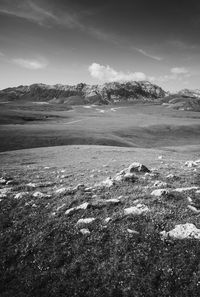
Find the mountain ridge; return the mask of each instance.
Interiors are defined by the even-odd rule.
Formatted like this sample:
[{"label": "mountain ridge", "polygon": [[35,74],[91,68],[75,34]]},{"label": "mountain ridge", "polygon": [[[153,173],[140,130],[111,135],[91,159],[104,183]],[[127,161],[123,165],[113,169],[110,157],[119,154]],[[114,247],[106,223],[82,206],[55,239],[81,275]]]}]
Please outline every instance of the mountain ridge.
[{"label": "mountain ridge", "polygon": [[140,100],[148,99],[150,100],[165,97],[167,93],[160,87],[151,83],[147,81],[141,81],[139,82],[133,81],[121,83],[117,82],[106,83],[101,85],[89,85],[84,83],[80,83],[76,85],[61,85],[63,84],[48,85],[40,83],[27,86],[20,85],[20,86],[11,88],[7,88],[0,91],[0,100],[5,100],[12,101],[16,100],[39,101],[47,101],[51,103],[51,99],[54,103],[68,103],[69,100],[73,106],[73,96],[75,96],[75,104],[77,100],[78,102],[83,104],[92,103],[107,104],[119,101],[123,99],[130,101],[137,99],[142,99]]}]

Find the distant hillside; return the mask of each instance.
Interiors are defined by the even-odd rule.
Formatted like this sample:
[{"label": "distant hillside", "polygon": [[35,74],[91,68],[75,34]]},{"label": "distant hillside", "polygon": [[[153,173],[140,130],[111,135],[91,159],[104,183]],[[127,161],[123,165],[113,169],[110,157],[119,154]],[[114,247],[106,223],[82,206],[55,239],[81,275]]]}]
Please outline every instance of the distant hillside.
[{"label": "distant hillside", "polygon": [[184,89],[175,94],[172,94],[163,98],[162,99],[163,105],[165,105],[170,108],[173,108],[179,110],[198,111],[200,111],[200,90],[192,90]]},{"label": "distant hillside", "polygon": [[66,103],[70,105],[90,104],[107,104],[124,100],[126,101],[143,100],[152,100],[164,97],[166,93],[163,89],[158,86],[146,81],[142,81],[138,82],[134,81],[124,83],[114,82],[110,83],[106,83],[102,85],[89,85],[81,83],[73,86],[57,84],[52,86],[44,84],[33,84],[29,86],[21,86],[10,88],[5,89],[0,91],[0,101],[12,101],[16,100],[35,101],[45,101],[51,103],[56,103],[61,104]]}]

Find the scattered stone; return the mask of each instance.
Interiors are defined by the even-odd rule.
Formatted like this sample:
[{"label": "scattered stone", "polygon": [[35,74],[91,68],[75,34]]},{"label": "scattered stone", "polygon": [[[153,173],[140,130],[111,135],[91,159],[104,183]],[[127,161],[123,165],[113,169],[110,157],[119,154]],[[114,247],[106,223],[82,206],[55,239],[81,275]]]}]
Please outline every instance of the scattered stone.
[{"label": "scattered stone", "polygon": [[168,195],[170,193],[168,189],[157,189],[153,191],[152,191],[151,195],[158,197],[160,197]]},{"label": "scattered stone", "polygon": [[85,228],[81,229],[80,228],[80,233],[82,233],[84,235],[89,235],[90,233],[89,229]]},{"label": "scattered stone", "polygon": [[192,187],[178,188],[174,189],[174,191],[182,193],[181,192],[191,191],[192,190],[196,190],[200,188],[196,186],[194,186]]},{"label": "scattered stone", "polygon": [[21,193],[17,193],[14,197],[14,199],[21,199],[25,197],[30,193],[27,192],[19,192]]},{"label": "scattered stone", "polygon": [[190,205],[186,206],[195,213],[198,214],[200,213],[200,210],[195,207],[195,206]]},{"label": "scattered stone", "polygon": [[6,185],[14,185],[14,181],[12,180],[8,180],[6,183]]},{"label": "scattered stone", "polygon": [[163,188],[168,186],[169,185],[165,182],[163,182],[158,180],[156,181],[155,182],[153,186],[156,187],[160,188],[159,187]]},{"label": "scattered stone", "polygon": [[144,165],[138,162],[135,162],[131,164],[128,168],[128,172],[132,173],[134,172],[143,173],[150,172],[150,170]]},{"label": "scattered stone", "polygon": [[89,224],[96,220],[95,218],[87,218],[83,219],[79,219],[76,224]]},{"label": "scattered stone", "polygon": [[107,179],[100,183],[101,186],[102,184],[102,186],[110,188],[111,187],[114,185],[114,182],[112,178],[110,177],[107,178]]},{"label": "scattered stone", "polygon": [[7,181],[5,178],[1,177],[0,179],[0,183],[1,185],[5,185]]},{"label": "scattered stone", "polygon": [[124,215],[142,215],[140,214],[145,213],[149,211],[149,209],[146,205],[142,204],[136,204],[138,205],[134,206],[124,209]]},{"label": "scattered stone", "polygon": [[11,192],[12,188],[2,188],[4,189],[0,189],[0,198],[6,198],[9,193]]},{"label": "scattered stone", "polygon": [[114,198],[112,199],[106,199],[108,200],[104,199],[100,199],[92,201],[91,205],[94,207],[102,207],[115,204],[119,204],[121,201],[118,199]]},{"label": "scattered stone", "polygon": [[83,190],[87,187],[83,184],[78,184],[77,186],[73,188],[74,193],[75,192],[79,190]]},{"label": "scattered stone", "polygon": [[32,182],[29,183],[26,185],[27,187],[33,189],[31,188],[36,188],[38,186],[34,183],[30,183]]},{"label": "scattered stone", "polygon": [[62,206],[57,207],[56,211],[58,212],[58,211],[66,206],[65,202],[64,204],[60,205]]},{"label": "scattered stone", "polygon": [[126,181],[132,181],[133,182],[137,180],[137,177],[132,173],[127,173],[123,176],[123,180]]},{"label": "scattered stone", "polygon": [[179,178],[175,175],[173,174],[169,174],[165,177],[170,180],[175,180]]},{"label": "scattered stone", "polygon": [[37,191],[38,192],[34,192],[32,196],[36,198],[43,198],[48,196],[50,195],[47,195],[41,192]]},{"label": "scattered stone", "polygon": [[131,229],[127,229],[127,232],[131,234],[139,234],[139,232]]},{"label": "scattered stone", "polygon": [[86,202],[80,205],[75,208],[76,210],[83,209],[84,210],[88,208],[89,204],[90,203]]},{"label": "scattered stone", "polygon": [[73,191],[73,189],[69,187],[65,188],[67,187],[63,187],[58,189],[55,191],[55,193],[60,195],[61,194],[71,194]]},{"label": "scattered stone", "polygon": [[190,167],[196,167],[198,164],[194,161],[189,160],[191,161],[187,161],[185,162],[185,166],[192,168]]},{"label": "scattered stone", "polygon": [[187,199],[189,203],[193,203],[193,201],[191,197],[187,197]]},{"label": "scattered stone", "polygon": [[89,204],[90,203],[86,202],[76,207],[71,208],[67,210],[66,210],[65,214],[68,215],[70,212],[82,209],[82,210],[86,210],[88,208]]},{"label": "scattered stone", "polygon": [[168,232],[164,231],[163,231],[160,233],[163,238],[164,239],[166,239],[168,237],[176,239],[196,239],[200,240],[200,229],[197,229],[195,225],[191,223],[184,223],[186,224],[182,224],[176,225],[174,229]]},{"label": "scattered stone", "polygon": [[108,217],[104,220],[106,224],[107,223],[111,220],[111,219],[112,218]]}]

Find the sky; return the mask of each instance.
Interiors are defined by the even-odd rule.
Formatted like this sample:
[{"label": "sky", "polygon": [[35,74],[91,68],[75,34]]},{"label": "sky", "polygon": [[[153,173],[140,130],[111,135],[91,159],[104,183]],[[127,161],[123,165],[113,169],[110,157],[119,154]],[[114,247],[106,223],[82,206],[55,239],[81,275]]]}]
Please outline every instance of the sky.
[{"label": "sky", "polygon": [[125,0],[121,1],[111,0],[104,1],[96,0],[0,0],[0,89],[21,85],[28,85],[34,83],[56,84],[56,83],[73,85],[82,82],[90,84],[98,84],[115,81],[146,80],[158,85],[169,92],[187,88],[193,89],[200,88],[200,0]]}]

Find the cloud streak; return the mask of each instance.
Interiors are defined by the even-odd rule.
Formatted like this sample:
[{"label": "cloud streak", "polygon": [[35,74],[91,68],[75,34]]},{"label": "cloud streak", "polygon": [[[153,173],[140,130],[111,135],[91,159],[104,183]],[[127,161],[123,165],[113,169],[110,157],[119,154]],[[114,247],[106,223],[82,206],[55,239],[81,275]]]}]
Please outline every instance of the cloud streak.
[{"label": "cloud streak", "polygon": [[[66,27],[70,29],[77,29],[90,35],[100,40],[106,41],[118,46],[122,44],[121,37],[111,34],[93,26],[84,24],[83,20],[81,20],[81,12],[77,13],[73,11],[65,12],[61,11],[54,11],[47,5],[43,6],[38,4],[32,0],[3,0],[0,4],[0,13],[6,14],[12,16],[25,19],[25,20],[33,22],[41,26],[50,27],[54,25],[58,25]],[[131,47],[133,50],[138,52],[144,56],[154,60],[159,61],[163,60],[163,58],[158,56],[153,55],[140,48],[135,47]],[[126,41],[122,42],[126,44]]]},{"label": "cloud streak", "polygon": [[23,68],[25,68],[31,70],[37,70],[46,68],[47,64],[47,62],[41,61],[34,59],[26,59],[20,58],[17,58],[10,60],[15,64]]},{"label": "cloud streak", "polygon": [[94,78],[100,81],[105,82],[124,81],[135,81],[146,80],[147,78],[147,76],[142,72],[129,72],[125,73],[121,71],[117,71],[109,66],[109,65],[106,66],[98,64],[99,63],[92,63],[88,68],[90,75]]},{"label": "cloud streak", "polygon": [[163,57],[159,57],[159,56],[152,55],[148,53],[142,49],[134,47],[132,48],[137,51],[143,55],[150,58],[155,60],[158,61],[162,61],[163,59]]}]

